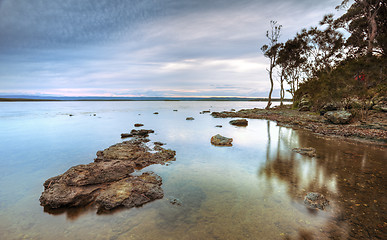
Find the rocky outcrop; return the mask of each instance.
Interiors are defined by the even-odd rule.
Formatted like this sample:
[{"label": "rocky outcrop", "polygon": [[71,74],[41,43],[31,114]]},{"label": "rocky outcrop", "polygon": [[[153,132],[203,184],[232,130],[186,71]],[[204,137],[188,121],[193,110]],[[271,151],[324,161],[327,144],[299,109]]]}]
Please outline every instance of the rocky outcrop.
[{"label": "rocky outcrop", "polygon": [[231,125],[238,126],[246,126],[248,125],[248,121],[245,119],[235,119],[237,120],[232,120],[229,122]]},{"label": "rocky outcrop", "polygon": [[232,138],[228,138],[220,135],[221,134],[218,134],[214,136],[211,139],[211,144],[218,146],[232,146],[232,142],[233,140]]},{"label": "rocky outcrop", "polygon": [[148,137],[150,133],[154,133],[154,130],[148,130],[142,129],[138,130],[133,129],[130,133],[123,133],[121,134],[121,138],[125,138],[137,136],[144,137]]},{"label": "rocky outcrop", "polygon": [[306,155],[310,157],[315,157],[316,155],[316,150],[314,148],[310,147],[306,148],[295,148],[291,150],[298,153],[299,153],[303,155]]},{"label": "rocky outcrop", "polygon": [[324,114],[324,117],[331,122],[335,124],[345,124],[349,123],[352,118],[352,114],[350,112],[346,111],[328,111],[328,112]]},{"label": "rocky outcrop", "polygon": [[164,164],[169,161],[175,160],[175,151],[163,148],[158,144],[152,149],[145,144],[150,140],[143,137],[137,137],[127,141],[116,144],[102,151],[97,151],[97,157],[94,162],[83,165],[79,165],[72,167],[64,173],[46,180],[44,184],[44,191],[40,198],[41,205],[49,208],[72,207],[81,206],[92,203],[97,205],[100,210],[108,210],[120,206],[130,207],[139,206],[147,202],[163,197],[163,192],[161,188],[161,178],[153,173],[144,173],[140,176],[132,176],[131,174],[137,169],[141,169],[152,164]]},{"label": "rocky outcrop", "polygon": [[325,198],[325,196],[319,193],[312,192],[308,192],[304,199],[304,204],[309,208],[314,209],[318,209],[323,210],[329,205],[329,201]]}]

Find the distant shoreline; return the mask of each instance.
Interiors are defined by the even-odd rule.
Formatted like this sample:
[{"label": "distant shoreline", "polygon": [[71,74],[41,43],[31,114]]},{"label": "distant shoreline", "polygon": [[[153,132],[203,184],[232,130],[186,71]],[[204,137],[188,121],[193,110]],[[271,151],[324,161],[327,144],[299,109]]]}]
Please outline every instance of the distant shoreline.
[{"label": "distant shoreline", "polygon": [[[153,97],[145,98],[103,98],[81,97],[77,97],[79,98],[73,97],[47,98],[23,98],[3,97],[5,98],[0,98],[0,102],[53,102],[76,101],[82,101],[80,102],[89,101],[248,101],[265,102],[269,100],[266,98],[221,98],[223,97],[215,98],[217,97],[211,98],[151,98]],[[273,102],[279,102],[281,99],[272,99]],[[284,99],[283,102],[291,102],[291,99]]]}]

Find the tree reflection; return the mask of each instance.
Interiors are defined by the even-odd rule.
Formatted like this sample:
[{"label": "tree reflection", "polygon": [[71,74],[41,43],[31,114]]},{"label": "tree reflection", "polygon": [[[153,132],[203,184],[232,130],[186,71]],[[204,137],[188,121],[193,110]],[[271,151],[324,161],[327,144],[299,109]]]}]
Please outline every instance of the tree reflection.
[{"label": "tree reflection", "polygon": [[[329,213],[332,219],[323,228],[322,234],[326,237],[341,238],[353,237],[358,239],[380,237],[385,234],[386,220],[386,210],[385,204],[380,204],[387,202],[384,190],[386,186],[386,168],[382,159],[386,159],[385,149],[371,146],[349,143],[336,139],[325,139],[303,131],[297,131],[286,128],[271,126],[268,120],[267,128],[268,140],[266,150],[266,161],[263,167],[258,169],[258,178],[270,184],[270,190],[273,192],[277,186],[274,182],[279,181],[286,186],[287,193],[293,201],[301,203],[307,192],[318,192],[323,194],[330,200],[331,206]],[[318,157],[310,158],[291,151],[296,147],[315,147]],[[273,131],[276,127],[278,131],[277,139],[273,139]],[[314,234],[299,230],[302,236]],[[350,224],[350,230],[346,234],[345,225]]]}]

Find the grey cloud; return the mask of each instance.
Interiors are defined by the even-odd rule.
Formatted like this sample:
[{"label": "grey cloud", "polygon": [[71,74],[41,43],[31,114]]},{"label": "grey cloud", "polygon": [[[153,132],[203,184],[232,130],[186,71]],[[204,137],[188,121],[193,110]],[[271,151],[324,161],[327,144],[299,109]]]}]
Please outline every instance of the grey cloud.
[{"label": "grey cloud", "polygon": [[297,1],[219,0],[39,0],[0,0],[0,90],[34,89],[39,90],[65,88],[93,89],[97,93],[125,89],[133,89],[132,94],[173,94],[173,90],[194,89],[203,93],[186,92],[186,94],[228,94],[245,95],[261,94],[267,83],[267,74],[264,68],[258,68],[253,71],[235,71],[225,63],[208,65],[200,64],[168,71],[162,71],[166,64],[176,64],[192,59],[200,63],[216,60],[223,61],[242,59],[253,59],[261,64],[267,64],[259,49],[266,42],[265,33],[269,26],[269,20],[274,19],[284,26],[282,40],[284,41],[306,25],[316,25],[324,13],[332,11],[341,0],[319,1]]}]

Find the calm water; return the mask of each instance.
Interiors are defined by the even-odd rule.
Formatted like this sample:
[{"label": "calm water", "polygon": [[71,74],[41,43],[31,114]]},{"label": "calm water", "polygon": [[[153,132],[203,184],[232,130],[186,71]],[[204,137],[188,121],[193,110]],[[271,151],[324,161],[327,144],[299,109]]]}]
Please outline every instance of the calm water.
[{"label": "calm water", "polygon": [[[0,103],[0,239],[286,239],[297,239],[301,237],[315,239],[359,237],[375,234],[382,237],[386,232],[386,166],[387,153],[385,148],[319,138],[308,133],[276,126],[274,122],[263,120],[250,120],[246,128],[235,127],[228,124],[229,119],[216,119],[207,114],[198,114],[204,110],[217,111],[258,107],[264,107],[266,103],[254,102],[25,102],[21,103]],[[72,166],[92,162],[96,152],[122,141],[119,134],[131,131],[134,123],[144,123],[144,128],[156,130],[150,139],[167,143],[166,147],[177,151],[177,160],[167,166],[153,165],[142,171],[152,170],[163,178],[164,198],[134,209],[120,209],[109,214],[97,215],[95,209],[79,208],[47,214],[39,204],[39,198],[43,188],[42,183],[48,178],[62,173]],[[307,191],[322,192],[331,201],[330,212],[319,212],[307,211],[302,202]],[[217,133],[234,138],[233,147],[215,147],[210,144],[210,138]],[[292,152],[294,147],[315,147],[319,158],[308,158]],[[170,204],[168,198],[178,198],[183,202],[181,206]],[[195,121],[186,121],[185,117],[194,117]]]}]

